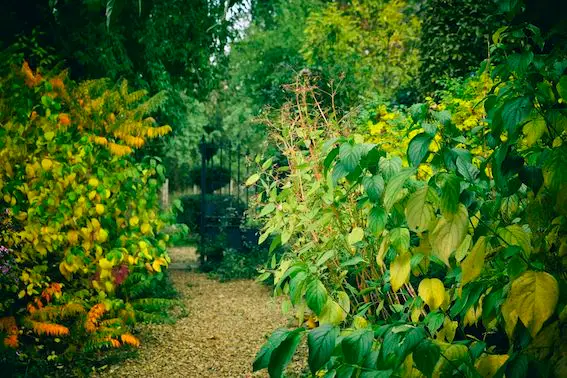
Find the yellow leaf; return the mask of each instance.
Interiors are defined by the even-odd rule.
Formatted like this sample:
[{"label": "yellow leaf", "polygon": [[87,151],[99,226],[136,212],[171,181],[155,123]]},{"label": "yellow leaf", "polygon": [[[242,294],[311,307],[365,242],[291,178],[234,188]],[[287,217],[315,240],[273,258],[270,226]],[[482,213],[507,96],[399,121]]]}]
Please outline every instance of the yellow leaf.
[{"label": "yellow leaf", "polygon": [[487,241],[485,237],[481,236],[477,241],[472,249],[470,253],[461,264],[462,274],[462,287],[467,283],[472,281],[477,278],[480,274],[484,265],[485,254],[486,254]]},{"label": "yellow leaf", "polygon": [[108,232],[104,229],[100,229],[96,234],[96,240],[100,243],[105,243],[108,238]]},{"label": "yellow leaf", "polygon": [[538,117],[525,124],[523,128],[523,134],[525,135],[526,145],[530,146],[534,145],[547,131],[546,122],[542,116],[538,116]]},{"label": "yellow leaf", "polygon": [[53,162],[49,159],[44,159],[41,161],[41,165],[44,170],[47,171],[51,169],[53,165]]},{"label": "yellow leaf", "polygon": [[432,279],[426,278],[420,282],[418,289],[418,294],[429,307],[431,310],[435,310],[439,308],[443,302],[445,298],[445,289],[443,283],[439,279],[435,278]]},{"label": "yellow leaf", "polygon": [[114,265],[112,262],[105,258],[103,258],[99,260],[99,266],[104,270],[110,270],[112,269]]},{"label": "yellow leaf", "polygon": [[409,229],[415,232],[422,232],[427,231],[431,222],[435,219],[434,207],[426,201],[429,189],[426,185],[424,188],[418,190],[410,196],[405,209],[405,213]]},{"label": "yellow leaf", "polygon": [[470,248],[472,243],[472,239],[471,235],[466,234],[465,238],[461,244],[460,244],[455,253],[455,257],[458,262],[460,262],[464,259],[468,252]]},{"label": "yellow leaf", "polygon": [[450,344],[454,339],[456,332],[457,327],[458,329],[458,322],[456,321],[452,321],[449,317],[445,317],[444,321],[443,326],[436,334],[435,336],[436,340],[441,341],[446,341]]},{"label": "yellow leaf", "polygon": [[461,204],[455,214],[445,214],[441,217],[433,230],[429,236],[430,243],[432,247],[433,253],[435,255],[449,266],[449,258],[451,255],[463,241],[466,235],[468,228],[468,213],[466,207]]},{"label": "yellow leaf", "polygon": [[475,362],[475,367],[480,375],[485,378],[493,377],[503,364],[508,360],[509,356],[507,355],[492,355],[484,354]]},{"label": "yellow leaf", "polygon": [[151,233],[152,229],[150,225],[147,223],[143,223],[140,229],[142,233],[143,234],[145,235]]},{"label": "yellow leaf", "polygon": [[94,178],[90,178],[88,181],[88,185],[91,187],[96,187],[100,184],[99,183],[98,179]]},{"label": "yellow leaf", "polygon": [[509,295],[502,307],[502,311],[506,325],[506,330],[510,338],[518,319],[527,327],[533,337],[535,337],[542,327],[544,322],[553,314],[559,298],[559,288],[556,279],[551,275],[545,272],[526,271],[513,282]]},{"label": "yellow leaf", "polygon": [[406,251],[405,253],[399,254],[391,264],[390,267],[390,281],[393,291],[396,292],[406,283],[410,280],[409,279],[411,268],[410,263],[411,257],[410,253]]},{"label": "yellow leaf", "polygon": [[131,227],[134,227],[138,225],[139,223],[139,218],[136,216],[134,216],[130,218],[129,223]]},{"label": "yellow leaf", "polygon": [[78,242],[79,235],[77,231],[73,230],[69,230],[67,234],[67,238],[68,242],[72,245],[76,245]]},{"label": "yellow leaf", "polygon": [[95,206],[95,210],[98,215],[100,215],[104,214],[105,209],[104,205],[100,204],[98,204]]},{"label": "yellow leaf", "polygon": [[341,306],[330,298],[329,297],[319,316],[319,324],[339,324],[345,319],[347,314],[341,307]]},{"label": "yellow leaf", "polygon": [[508,226],[504,228],[500,228],[497,232],[499,236],[509,244],[518,246],[522,248],[526,254],[530,254],[532,249],[531,246],[531,239],[530,234],[526,231],[519,225],[515,224]]}]

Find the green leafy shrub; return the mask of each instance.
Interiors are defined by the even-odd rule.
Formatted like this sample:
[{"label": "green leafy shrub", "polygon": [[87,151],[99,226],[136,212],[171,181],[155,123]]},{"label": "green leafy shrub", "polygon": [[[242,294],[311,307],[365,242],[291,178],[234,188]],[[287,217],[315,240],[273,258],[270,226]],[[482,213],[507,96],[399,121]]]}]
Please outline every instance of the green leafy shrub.
[{"label": "green leafy shrub", "polygon": [[1,216],[0,246],[4,247],[2,260],[13,258],[9,274],[16,274],[11,282],[1,281],[0,333],[2,337],[1,354],[14,376],[24,372],[29,364],[55,371],[70,368],[70,362],[118,347],[137,347],[140,341],[130,333],[136,320],[146,320],[148,312],[155,319],[167,317],[167,309],[178,303],[164,299],[148,297],[166,290],[171,295],[171,286],[162,278],[169,261],[165,246],[169,237],[164,231],[171,214],[160,214],[158,188],[164,177],[163,167],[155,159],[146,158],[136,161],[131,154],[151,139],[165,135],[171,129],[167,126],[157,126],[148,113],[156,110],[163,101],[162,95],[147,99],[144,91],[130,92],[125,81],[116,87],[105,80],[95,80],[77,84],[67,78],[66,72],[51,72],[47,74],[31,69],[28,64],[13,66],[4,62],[1,72],[6,73],[0,79],[0,208],[8,210]]},{"label": "green leafy shrub", "polygon": [[[382,144],[381,138],[353,133],[351,124],[333,119],[333,113],[298,101],[283,108],[272,135],[289,161],[287,176],[279,176],[269,160],[249,182],[265,189],[257,198],[265,224],[260,242],[273,235],[273,245],[284,244],[290,248],[277,264],[272,262],[261,277],[274,277],[275,293],[285,295],[297,314],[298,328],[276,330],[257,354],[254,370],[267,368],[272,377],[280,377],[303,337],[307,338],[311,373],[342,377],[369,376],[523,376],[565,377],[567,366],[565,340],[567,333],[567,217],[564,204],[567,191],[565,141],[567,130],[567,68],[564,44],[547,46],[537,26],[522,24],[501,29],[494,35],[491,59],[484,67],[491,80],[468,80],[443,95],[440,103],[430,102],[379,115],[385,125],[397,118],[393,137],[386,126],[380,132],[388,141],[407,134],[407,150],[403,143]],[[478,95],[484,98],[471,106]],[[420,175],[423,166],[431,170]]]}]

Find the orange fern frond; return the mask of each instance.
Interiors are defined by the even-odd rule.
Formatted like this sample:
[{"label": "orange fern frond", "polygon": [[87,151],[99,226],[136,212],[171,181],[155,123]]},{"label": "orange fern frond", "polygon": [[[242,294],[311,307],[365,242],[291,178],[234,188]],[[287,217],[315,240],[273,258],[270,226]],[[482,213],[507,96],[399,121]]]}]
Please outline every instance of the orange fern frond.
[{"label": "orange fern frond", "polygon": [[16,334],[12,334],[4,338],[4,344],[7,348],[8,347],[15,349],[19,346],[18,335]]},{"label": "orange fern frond", "polygon": [[139,339],[129,333],[124,333],[126,334],[121,335],[121,339],[124,344],[127,344],[135,347],[139,347],[140,346],[140,342]]},{"label": "orange fern frond", "polygon": [[58,336],[64,336],[70,333],[68,328],[64,326],[52,323],[39,322],[35,321],[31,321],[32,327],[35,333],[39,335]]},{"label": "orange fern frond", "polygon": [[11,316],[0,318],[0,331],[4,331],[8,334],[4,339],[4,345],[7,347],[16,348],[19,346],[18,337],[18,328],[16,322],[15,317]]},{"label": "orange fern frond", "polygon": [[121,345],[120,341],[117,340],[109,337],[107,340],[109,341],[114,348],[119,348]]},{"label": "orange fern frond", "polygon": [[98,319],[105,313],[106,309],[105,305],[101,303],[95,305],[88,311],[85,327],[88,332],[93,332],[96,330],[97,326]]}]

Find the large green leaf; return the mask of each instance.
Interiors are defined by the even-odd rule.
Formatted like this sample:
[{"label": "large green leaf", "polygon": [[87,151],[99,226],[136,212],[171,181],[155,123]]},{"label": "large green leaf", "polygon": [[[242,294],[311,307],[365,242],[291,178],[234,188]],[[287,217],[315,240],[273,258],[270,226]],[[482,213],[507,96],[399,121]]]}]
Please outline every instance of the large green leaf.
[{"label": "large green leaf", "polygon": [[363,186],[370,200],[374,202],[379,202],[385,186],[384,180],[381,175],[377,174],[378,175],[364,177],[362,181]]},{"label": "large green leaf", "polygon": [[510,135],[514,135],[518,132],[518,127],[525,121],[533,109],[533,105],[531,99],[528,97],[520,97],[508,101],[503,104],[501,114],[505,129],[509,132]]},{"label": "large green leaf", "polygon": [[427,155],[429,148],[430,144],[433,139],[429,134],[422,133],[415,136],[409,143],[407,153],[409,163],[413,166],[418,166],[423,160]]},{"label": "large green leaf", "polygon": [[450,173],[446,173],[438,176],[438,182],[441,188],[441,200],[440,207],[443,214],[451,214],[456,212],[458,208],[459,204],[460,186],[461,179],[454,174]]},{"label": "large green leaf", "polygon": [[289,283],[289,295],[291,302],[295,305],[299,303],[301,299],[306,282],[307,274],[305,271],[300,271],[292,277]]},{"label": "large green leaf", "polygon": [[308,361],[311,372],[314,374],[324,366],[329,360],[336,345],[337,339],[339,335],[339,328],[328,324],[326,324],[309,331],[308,336],[308,342],[309,354]]},{"label": "large green leaf", "polygon": [[306,301],[309,308],[314,311],[315,314],[319,315],[323,309],[327,301],[328,296],[326,288],[323,284],[319,279],[315,279],[308,284],[305,296]]},{"label": "large green leaf", "polygon": [[533,52],[529,51],[523,51],[525,52],[511,54],[508,58],[508,64],[511,70],[519,75],[523,75],[527,70],[532,61],[534,56]]},{"label": "large green leaf", "polygon": [[407,228],[398,227],[391,230],[390,235],[390,239],[391,245],[395,248],[398,253],[402,253],[409,250],[410,242],[410,234]]},{"label": "large green leaf", "polygon": [[374,339],[374,332],[370,329],[361,329],[354,332],[343,339],[341,344],[342,346],[343,353],[347,362],[353,364],[358,364],[363,361],[364,358],[371,350]]},{"label": "large green leaf", "polygon": [[462,278],[461,283],[463,286],[469,282],[477,278],[481,273],[484,263],[487,245],[487,241],[485,237],[481,236],[477,241],[471,251],[461,264],[462,274]]},{"label": "large green leaf", "polygon": [[417,369],[421,371],[426,377],[431,377],[437,363],[440,357],[441,352],[439,347],[429,340],[424,340],[418,345],[413,353],[413,360],[416,365]]},{"label": "large green leaf", "polygon": [[435,255],[446,264],[449,265],[449,258],[453,252],[457,249],[463,241],[467,233],[469,220],[468,216],[468,212],[465,206],[460,204],[456,213],[454,214],[445,214],[441,217],[433,230],[429,236],[429,240]]},{"label": "large green leaf", "polygon": [[268,367],[270,359],[272,353],[286,338],[290,332],[289,330],[283,328],[279,328],[272,333],[266,342],[261,348],[258,352],[255,359],[253,363],[253,371],[257,371]]},{"label": "large green leaf", "polygon": [[390,178],[399,173],[402,167],[402,160],[398,157],[389,158],[381,157],[379,161],[379,168],[383,175],[386,180],[390,180]]},{"label": "large green leaf", "polygon": [[371,233],[375,235],[381,234],[384,230],[386,225],[387,219],[387,215],[384,209],[378,206],[374,206],[370,211],[368,221],[368,228]]},{"label": "large green leaf", "polygon": [[361,148],[357,145],[353,145],[349,143],[345,143],[340,146],[339,153],[340,162],[342,163],[347,172],[351,172],[355,170],[355,169],[359,164],[362,156],[362,152]]},{"label": "large green leaf", "polygon": [[430,224],[435,218],[435,213],[434,208],[431,204],[427,202],[429,187],[425,185],[423,188],[419,189],[410,196],[406,205],[405,212],[408,227],[415,232],[423,232],[428,230]]},{"label": "large green leaf", "polygon": [[297,347],[301,340],[302,333],[304,332],[304,328],[298,328],[288,333],[285,339],[275,348],[271,354],[268,369],[270,377],[277,378],[282,377],[286,367],[290,362]]},{"label": "large green leaf", "polygon": [[400,199],[400,193],[401,193],[405,183],[410,176],[414,173],[414,169],[406,169],[401,171],[391,178],[387,184],[384,195],[384,207],[386,211],[389,211],[394,204]]}]

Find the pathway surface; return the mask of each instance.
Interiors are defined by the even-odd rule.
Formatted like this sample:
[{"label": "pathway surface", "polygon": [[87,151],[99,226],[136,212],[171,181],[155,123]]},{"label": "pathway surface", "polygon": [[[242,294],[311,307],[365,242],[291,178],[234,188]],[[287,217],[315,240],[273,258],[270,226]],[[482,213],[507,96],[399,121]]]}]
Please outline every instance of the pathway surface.
[{"label": "pathway surface", "polygon": [[[280,304],[270,296],[270,289],[250,280],[244,280],[222,283],[208,278],[205,274],[192,272],[187,270],[171,269],[170,276],[188,310],[188,316],[180,319],[173,325],[139,325],[140,336],[142,343],[138,357],[110,368],[103,377],[158,377],[162,378],[185,377],[189,378],[256,377],[264,377],[268,375],[264,372],[251,373],[251,365],[256,353],[269,335],[274,329],[287,325],[287,318],[281,315]],[[196,261],[194,250],[189,248],[180,248],[171,250],[172,263],[183,265],[187,264],[191,265]],[[295,363],[291,370],[299,371],[300,363]],[[301,376],[292,371],[289,376]]]}]

